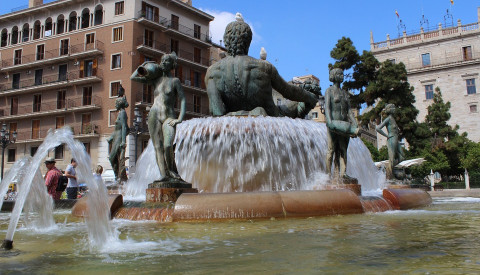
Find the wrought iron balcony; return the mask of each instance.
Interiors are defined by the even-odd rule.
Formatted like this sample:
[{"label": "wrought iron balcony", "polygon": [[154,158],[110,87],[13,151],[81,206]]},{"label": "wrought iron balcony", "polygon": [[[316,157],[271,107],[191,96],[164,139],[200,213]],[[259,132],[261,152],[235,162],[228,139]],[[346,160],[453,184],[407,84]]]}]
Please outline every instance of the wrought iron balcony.
[{"label": "wrought iron balcony", "polygon": [[91,69],[93,70],[74,71],[68,72],[65,74],[57,74],[59,73],[44,76],[40,78],[32,77],[24,80],[16,81],[11,80],[0,84],[0,94],[19,93],[44,90],[47,89],[51,89],[69,86],[75,84],[84,84],[88,83],[101,81],[102,77],[102,70],[98,69]]},{"label": "wrought iron balcony", "polygon": [[[48,132],[51,128],[41,127],[42,128],[35,129],[23,130],[17,131],[17,143],[22,142],[32,142],[39,141],[43,139],[47,136]],[[73,134],[77,137],[86,137],[97,136],[100,132],[100,126],[94,123],[78,123],[74,124],[68,124],[72,129]]]},{"label": "wrought iron balcony", "polygon": [[148,25],[148,22],[153,22],[153,26],[159,27],[160,29],[170,31],[181,35],[186,38],[195,40],[201,43],[206,46],[209,46],[211,43],[211,36],[206,33],[198,32],[193,29],[186,26],[182,25],[175,21],[169,20],[161,16],[156,15],[153,13],[149,13],[144,10],[142,10],[137,13],[137,17],[139,22],[146,22]]},{"label": "wrought iron balcony", "polygon": [[0,109],[0,118],[4,120],[9,120],[33,117],[38,117],[48,115],[59,114],[71,112],[97,109],[101,108],[102,99],[98,96],[94,96],[90,97],[84,97],[68,98],[64,101],[62,100],[48,101],[30,104],[24,104],[13,107],[7,107],[3,109]]},{"label": "wrought iron balcony", "polygon": [[39,53],[21,56],[21,58],[3,59],[1,62],[2,66],[0,71],[5,72],[16,71],[28,68],[43,66],[47,65],[75,59],[103,54],[104,46],[103,42],[97,40],[93,43],[86,44],[84,43],[49,50],[42,53]]},{"label": "wrought iron balcony", "polygon": [[[157,40],[153,40],[149,39],[144,36],[137,38],[137,49],[144,52],[148,54],[157,55],[161,55],[172,52],[172,49],[165,43],[161,41]],[[177,49],[176,54],[180,61],[186,62],[193,65],[200,65],[203,69],[208,68],[209,64],[209,60],[207,58],[203,58],[193,53],[182,49]]]}]

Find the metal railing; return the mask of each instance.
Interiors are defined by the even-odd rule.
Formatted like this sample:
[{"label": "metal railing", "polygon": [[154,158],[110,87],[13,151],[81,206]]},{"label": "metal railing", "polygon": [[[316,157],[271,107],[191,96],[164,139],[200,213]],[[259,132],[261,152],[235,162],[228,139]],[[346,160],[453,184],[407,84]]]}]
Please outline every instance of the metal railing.
[{"label": "metal railing", "polygon": [[[98,134],[100,131],[100,126],[94,123],[77,123],[75,124],[71,124],[65,125],[71,127],[73,134],[77,136],[90,135]],[[17,131],[17,141],[34,140],[42,139],[47,136],[48,132],[51,128],[42,127],[37,129],[25,130]]]},{"label": "metal railing", "polygon": [[42,53],[37,53],[33,54],[25,55],[15,62],[15,59],[3,59],[1,62],[2,68],[4,68],[23,64],[27,64],[44,61],[54,58],[68,56],[81,53],[90,51],[95,50],[104,51],[104,43],[98,40],[93,43],[85,44],[85,43],[73,45],[66,47],[61,47],[49,50]]},{"label": "metal railing", "polygon": [[168,29],[174,30],[179,32],[183,34],[206,42],[211,44],[211,36],[207,33],[197,32],[193,29],[178,23],[178,22],[166,19],[166,18],[141,10],[137,13],[139,19],[142,18],[159,24]]},{"label": "metal railing", "polygon": [[468,62],[480,61],[480,51],[473,51],[470,56],[465,56],[462,54],[446,54],[442,56],[431,56],[431,61],[430,65],[426,66],[422,66],[422,61],[420,58],[416,61],[403,61],[408,71],[413,70],[432,68],[448,65],[461,63]]},{"label": "metal railing", "polygon": [[[171,49],[167,44],[163,42],[158,40],[154,40],[146,39],[145,36],[142,36],[137,39],[137,46],[143,46],[151,48],[160,51],[164,53],[172,53]],[[182,50],[184,49],[179,49],[176,53],[178,57],[204,66],[209,66],[210,64],[209,60],[200,56],[195,55],[195,54],[188,51]]]},{"label": "metal railing", "polygon": [[97,96],[93,96],[88,98],[81,97],[73,98],[68,98],[64,101],[43,101],[38,103],[30,104],[23,104],[16,107],[11,107],[5,108],[0,110],[0,117],[4,117],[21,115],[38,114],[46,113],[59,110],[67,110],[76,108],[81,107],[100,107],[102,102],[101,97]]},{"label": "metal railing", "polygon": [[92,71],[85,71],[87,70],[81,71],[72,71],[65,74],[58,74],[58,73],[41,77],[41,79],[33,77],[28,79],[22,80],[15,82],[13,80],[3,84],[0,84],[0,92],[4,91],[20,89],[37,86],[40,87],[44,85],[63,82],[66,81],[70,81],[85,78],[93,77],[97,77],[102,78],[102,70],[98,69],[92,69]]},{"label": "metal railing", "polygon": [[371,44],[371,49],[379,49],[396,46],[413,42],[432,39],[436,39],[442,36],[460,35],[464,33],[480,30],[479,22],[463,25],[459,22],[459,26],[453,26],[446,28],[437,27],[426,29],[422,29],[419,31],[413,31],[409,33],[404,32],[403,35],[396,39],[389,39],[387,35],[387,41],[376,42]]}]

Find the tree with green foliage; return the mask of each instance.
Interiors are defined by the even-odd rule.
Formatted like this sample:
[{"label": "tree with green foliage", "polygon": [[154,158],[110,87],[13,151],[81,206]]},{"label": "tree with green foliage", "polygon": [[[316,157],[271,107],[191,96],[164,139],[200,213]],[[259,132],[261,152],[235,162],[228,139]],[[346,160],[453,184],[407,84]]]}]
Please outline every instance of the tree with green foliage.
[{"label": "tree with green foliage", "polygon": [[449,111],[451,106],[451,102],[444,102],[440,89],[436,87],[432,104],[427,109],[427,114],[424,121],[421,125],[429,137],[422,142],[416,144],[415,153],[420,157],[424,157],[427,162],[418,169],[424,169],[427,173],[431,169],[440,173],[444,176],[450,176],[462,174],[464,167],[462,160],[466,158],[468,150],[472,143],[467,137],[466,133],[458,134],[459,125],[452,126],[447,123],[451,116]]},{"label": "tree with green foliage", "polygon": [[462,167],[467,169],[469,171],[479,171],[480,173],[480,143],[473,143],[473,142],[468,146],[466,155],[462,160]]},{"label": "tree with green foliage", "polygon": [[362,141],[370,152],[372,158],[374,162],[381,161],[379,158],[379,152],[377,148],[370,142],[363,138],[361,138]]},{"label": "tree with green foliage", "polygon": [[395,64],[389,61],[381,63],[375,58],[371,52],[365,51],[359,55],[350,38],[342,37],[337,43],[335,47],[330,53],[331,57],[335,60],[335,64],[329,64],[329,68],[340,68],[353,71],[352,76],[348,78],[342,86],[346,89],[358,91],[352,97],[352,106],[359,108],[364,104],[373,107],[359,117],[360,122],[364,125],[371,121],[380,120],[382,111],[387,103],[391,103],[396,105],[398,109],[395,118],[400,129],[400,138],[406,138],[410,145],[415,139],[417,124],[416,118],[418,111],[413,104],[415,103],[415,98],[413,94],[413,88],[408,84],[406,68],[403,63]]}]

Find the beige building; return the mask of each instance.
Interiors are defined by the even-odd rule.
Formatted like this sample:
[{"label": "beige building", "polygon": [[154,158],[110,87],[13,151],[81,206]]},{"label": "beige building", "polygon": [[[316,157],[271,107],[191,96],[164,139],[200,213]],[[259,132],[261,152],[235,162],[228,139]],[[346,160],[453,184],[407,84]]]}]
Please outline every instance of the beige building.
[{"label": "beige building", "polygon": [[[130,106],[127,110],[130,126],[134,117],[134,108],[138,106],[143,114],[144,129],[147,112],[153,101],[153,87],[130,81],[129,77],[137,67],[145,61],[152,60],[158,61],[163,54],[175,51],[178,56],[178,65],[174,73],[182,81],[187,103],[186,119],[208,115],[208,100],[203,79],[210,62],[210,48],[209,23],[214,17],[193,7],[191,1],[167,0],[60,0],[43,4],[43,0],[30,0],[29,7],[0,16],[0,122],[5,123],[9,132],[18,131],[17,142],[6,149],[6,169],[22,155],[33,155],[45,137],[48,129],[70,125],[76,138],[82,142],[92,158],[92,165],[100,164],[109,169],[107,137],[111,134],[116,118],[115,102],[120,84],[124,87]],[[57,167],[64,169],[70,159],[70,152],[61,146],[48,154],[57,159]],[[135,160],[135,140],[130,134],[127,139],[128,165],[133,168]],[[137,149],[139,155],[148,140],[148,134],[142,134],[138,139]]]},{"label": "beige building", "polygon": [[[458,124],[461,132],[467,132],[470,139],[476,142],[480,141],[480,92],[475,86],[479,84],[480,62],[480,30],[478,22],[464,25],[459,19],[455,27],[443,28],[440,23],[437,29],[428,32],[422,31],[409,35],[404,32],[402,37],[392,40],[387,34],[387,41],[375,42],[371,34],[371,51],[379,61],[391,60],[393,62],[403,62],[407,70],[409,83],[415,88],[414,93],[416,100],[415,106],[419,111],[418,120],[423,121],[427,113],[427,108],[432,102],[435,87],[440,87],[445,102],[451,102],[451,118],[448,122],[452,125]],[[379,146],[385,145],[385,139],[381,138],[379,142]],[[480,22],[480,7],[477,12]]]}]

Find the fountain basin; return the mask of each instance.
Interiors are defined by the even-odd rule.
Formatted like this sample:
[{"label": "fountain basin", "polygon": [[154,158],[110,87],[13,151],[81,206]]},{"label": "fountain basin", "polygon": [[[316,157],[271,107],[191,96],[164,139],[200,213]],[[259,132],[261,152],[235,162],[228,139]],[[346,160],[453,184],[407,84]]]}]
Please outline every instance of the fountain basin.
[{"label": "fountain basin", "polygon": [[[86,217],[88,214],[89,208],[88,203],[87,196],[85,196],[79,199],[78,199],[72,209],[72,215],[79,217]],[[123,196],[118,194],[109,194],[108,197],[108,206],[110,210],[110,217],[113,218],[120,207],[121,208],[123,205]]]},{"label": "fountain basin", "polygon": [[418,189],[383,189],[383,197],[392,205],[394,209],[399,210],[405,210],[414,208],[418,208],[432,203],[431,197],[426,191]]},{"label": "fountain basin", "polygon": [[[180,196],[174,205],[162,203],[156,204],[148,203],[142,206],[127,206],[117,209],[114,217],[135,220],[154,220],[162,222],[215,221],[237,219],[241,220],[279,218],[313,217],[337,215],[359,214],[367,212],[382,212],[392,210],[403,210],[427,206],[432,202],[430,195],[423,190],[411,189],[385,189],[382,197],[366,197],[358,196],[350,189],[337,189],[335,190],[312,190],[290,191],[247,192],[227,193],[185,193]],[[85,212],[79,211],[80,207],[74,207],[72,214],[80,217]]]}]

